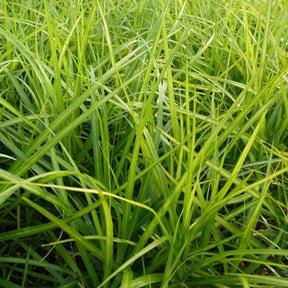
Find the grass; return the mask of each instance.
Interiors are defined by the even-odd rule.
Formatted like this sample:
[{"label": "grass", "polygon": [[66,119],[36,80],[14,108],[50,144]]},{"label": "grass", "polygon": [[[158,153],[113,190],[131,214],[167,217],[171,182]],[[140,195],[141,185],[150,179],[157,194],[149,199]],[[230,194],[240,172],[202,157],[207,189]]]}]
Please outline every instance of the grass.
[{"label": "grass", "polygon": [[46,1],[4,1],[0,5],[0,277],[0,287],[102,287],[106,288],[175,287],[287,287],[288,259],[287,211],[288,207],[288,100],[287,96],[288,86],[288,6],[284,0],[252,1],[248,0],[230,1],[125,1]]}]

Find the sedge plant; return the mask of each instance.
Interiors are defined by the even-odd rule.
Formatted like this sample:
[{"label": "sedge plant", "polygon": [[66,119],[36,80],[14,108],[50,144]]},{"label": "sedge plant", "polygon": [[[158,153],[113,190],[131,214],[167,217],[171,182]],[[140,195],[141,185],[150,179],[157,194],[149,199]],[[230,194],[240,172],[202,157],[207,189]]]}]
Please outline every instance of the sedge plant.
[{"label": "sedge plant", "polygon": [[288,263],[287,207],[288,203],[288,129],[288,49],[288,4],[283,0],[252,1],[162,0],[117,1],[113,0],[17,1],[3,0],[0,5],[0,272],[0,287],[89,287],[120,288],[159,287],[287,287]]}]

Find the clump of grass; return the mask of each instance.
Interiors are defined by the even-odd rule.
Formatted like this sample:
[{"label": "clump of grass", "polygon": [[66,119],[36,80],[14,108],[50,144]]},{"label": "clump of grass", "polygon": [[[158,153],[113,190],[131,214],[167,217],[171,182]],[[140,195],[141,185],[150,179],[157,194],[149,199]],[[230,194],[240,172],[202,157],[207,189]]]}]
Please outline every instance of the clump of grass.
[{"label": "clump of grass", "polygon": [[51,1],[4,1],[0,5],[0,162],[0,232],[0,286],[11,287],[273,287],[286,287],[288,271],[287,260],[287,137],[288,112],[287,89],[287,6],[286,1],[140,1]]}]

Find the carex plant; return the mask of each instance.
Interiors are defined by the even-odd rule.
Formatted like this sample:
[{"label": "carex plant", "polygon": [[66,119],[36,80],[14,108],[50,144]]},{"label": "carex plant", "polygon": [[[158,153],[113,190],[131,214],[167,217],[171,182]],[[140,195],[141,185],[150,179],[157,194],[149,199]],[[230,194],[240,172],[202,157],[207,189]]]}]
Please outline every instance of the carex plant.
[{"label": "carex plant", "polygon": [[0,277],[1,287],[256,287],[287,287],[287,169],[288,74],[287,46],[288,4],[284,1],[197,1],[174,0],[106,1],[55,1],[3,1],[0,6]]}]

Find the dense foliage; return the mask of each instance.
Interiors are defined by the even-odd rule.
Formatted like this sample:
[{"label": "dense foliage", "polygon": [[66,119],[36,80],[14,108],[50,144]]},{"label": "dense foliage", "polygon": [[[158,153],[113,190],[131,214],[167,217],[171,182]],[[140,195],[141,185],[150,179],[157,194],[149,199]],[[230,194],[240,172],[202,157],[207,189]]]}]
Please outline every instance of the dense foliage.
[{"label": "dense foliage", "polygon": [[122,0],[14,1],[2,0],[0,6],[0,286],[9,288],[20,287],[133,287],[288,287],[288,214],[288,95],[288,4],[286,0],[194,0]]}]

